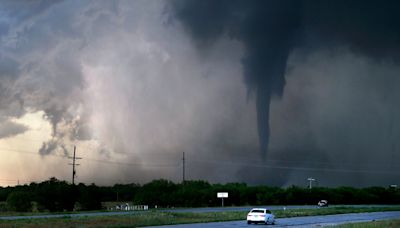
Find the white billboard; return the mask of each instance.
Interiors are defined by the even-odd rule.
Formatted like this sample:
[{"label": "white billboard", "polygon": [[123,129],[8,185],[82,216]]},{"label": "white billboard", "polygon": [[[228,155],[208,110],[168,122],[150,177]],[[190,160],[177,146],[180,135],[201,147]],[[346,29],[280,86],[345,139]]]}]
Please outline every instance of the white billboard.
[{"label": "white billboard", "polygon": [[228,192],[218,192],[217,195],[218,198],[228,198]]}]

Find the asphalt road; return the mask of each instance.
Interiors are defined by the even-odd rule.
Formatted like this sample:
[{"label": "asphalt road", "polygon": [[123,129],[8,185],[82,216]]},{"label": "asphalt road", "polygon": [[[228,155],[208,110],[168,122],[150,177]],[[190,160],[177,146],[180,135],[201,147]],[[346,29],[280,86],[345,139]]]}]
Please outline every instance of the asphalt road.
[{"label": "asphalt road", "polygon": [[[256,207],[254,206],[247,206],[245,207],[216,207],[196,208],[185,208],[179,209],[181,208],[173,209],[162,209],[162,211],[175,212],[193,212],[197,213],[208,212],[216,212],[237,211],[249,211],[253,208]],[[271,210],[280,210],[285,208],[288,209],[310,209],[317,208],[317,206],[311,205],[296,205],[284,206],[280,206],[274,205],[276,206],[256,206],[257,207],[263,208],[267,208]]]},{"label": "asphalt road", "polygon": [[[137,213],[144,213],[147,211],[115,211],[113,212],[87,212],[71,214],[54,214],[42,215],[20,216],[0,216],[0,219],[6,220],[29,219],[51,218],[70,217],[83,217],[102,216],[106,216],[125,215]],[[216,207],[212,208],[196,208],[174,209],[160,209],[160,211],[183,212],[193,212],[197,213],[208,212],[236,211],[249,211],[254,207]],[[273,211],[285,208],[288,209],[295,209],[304,208],[302,209],[311,208],[316,208],[316,206],[305,206],[294,205],[290,206],[257,206],[260,207],[266,207]],[[333,205],[332,207],[340,207],[344,206],[349,207],[389,207],[392,205]]]},{"label": "asphalt road", "polygon": [[[276,219],[276,225],[268,225],[268,227],[316,227],[336,225],[347,223],[360,222],[366,222],[375,220],[396,219],[400,219],[400,211],[396,211],[392,212],[382,212],[360,213],[344,214],[336,215],[314,216],[287,218]],[[209,223],[187,224],[177,225],[161,226],[157,226],[157,228],[198,228],[231,227],[240,227],[255,228],[261,225],[253,225],[255,224],[248,225],[246,221],[242,220],[242,221],[219,222]]]},{"label": "asphalt road", "polygon": [[[217,207],[195,208],[185,208],[179,209],[181,208],[173,209],[162,209],[162,211],[175,212],[193,212],[197,213],[206,212],[213,212],[234,211],[250,211],[253,207],[267,208],[273,211],[276,210],[281,210],[285,208],[288,209],[313,209],[318,207],[315,205],[288,205],[290,206],[282,205],[271,205],[269,206],[257,206],[235,207]],[[331,205],[328,207],[352,207],[356,208],[361,207],[394,207],[399,205]]]}]

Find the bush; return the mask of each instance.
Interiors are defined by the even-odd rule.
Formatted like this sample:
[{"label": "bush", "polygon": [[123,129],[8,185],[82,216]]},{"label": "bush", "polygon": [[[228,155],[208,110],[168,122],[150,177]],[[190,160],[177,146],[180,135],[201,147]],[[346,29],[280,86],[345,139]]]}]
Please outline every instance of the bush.
[{"label": "bush", "polygon": [[87,186],[83,184],[79,184],[78,186],[79,190],[79,194],[80,196],[78,200],[79,203],[81,207],[80,209],[83,210],[100,210],[102,206],[101,203],[101,197],[99,187],[93,184],[88,186]]},{"label": "bush", "polygon": [[72,211],[74,207],[77,197],[77,193],[75,187],[71,185],[64,181],[57,180],[56,178],[50,178],[50,180],[41,183],[36,186],[35,199],[39,205],[37,206],[40,208],[49,210],[50,212],[61,211]]},{"label": "bush", "polygon": [[12,192],[8,197],[6,203],[7,201],[7,208],[12,211],[23,212],[28,212],[32,211],[32,207],[31,196],[29,193],[25,192]]}]

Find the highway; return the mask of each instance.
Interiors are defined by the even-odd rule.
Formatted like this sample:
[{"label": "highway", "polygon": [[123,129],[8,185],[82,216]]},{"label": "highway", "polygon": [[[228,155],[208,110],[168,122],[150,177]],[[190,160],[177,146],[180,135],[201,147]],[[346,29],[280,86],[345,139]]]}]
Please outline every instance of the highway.
[{"label": "highway", "polygon": [[[137,213],[146,213],[146,211],[112,211],[110,212],[87,212],[64,214],[45,214],[37,215],[15,216],[0,216],[0,219],[6,220],[29,219],[54,218],[69,217],[82,217],[105,216],[110,216],[127,215]],[[165,209],[160,209],[160,211],[179,212],[192,212],[196,213],[211,212],[236,211],[250,211],[251,205],[246,207],[220,207],[198,208],[187,208]],[[273,211],[276,210],[280,210],[285,208],[288,209],[305,209],[316,208],[316,206],[308,205],[290,205],[288,206],[256,206],[259,207],[266,207]],[[333,205],[329,207],[387,207],[396,206],[398,205]]]},{"label": "highway", "polygon": [[[193,212],[197,213],[208,212],[215,212],[236,211],[250,211],[253,207],[267,208],[273,211],[273,210],[292,209],[313,209],[318,207],[315,205],[271,205],[269,206],[256,206],[234,207],[215,207],[193,208],[179,208],[165,209],[161,209],[162,211],[175,212]],[[363,207],[394,207],[399,205],[331,205],[328,207],[352,207],[356,208]]]},{"label": "highway", "polygon": [[[316,227],[337,225],[346,223],[361,222],[366,222],[375,220],[396,219],[400,219],[400,211],[395,211],[391,212],[380,212],[362,213],[342,214],[336,215],[314,216],[287,218],[276,219],[276,225],[268,225],[268,227]],[[157,226],[157,228],[198,228],[231,227],[245,227],[249,228],[253,227],[255,228],[260,226],[252,224],[248,226],[247,221],[244,220],[240,221],[219,222],[207,223],[187,224],[177,225],[161,226]],[[265,227],[263,224],[261,227]]]}]

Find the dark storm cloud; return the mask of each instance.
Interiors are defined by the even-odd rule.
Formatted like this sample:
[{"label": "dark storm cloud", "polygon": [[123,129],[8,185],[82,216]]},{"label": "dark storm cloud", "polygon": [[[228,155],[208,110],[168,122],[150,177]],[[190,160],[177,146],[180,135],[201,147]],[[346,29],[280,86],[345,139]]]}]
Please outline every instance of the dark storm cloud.
[{"label": "dark storm cloud", "polygon": [[4,14],[9,17],[16,18],[18,18],[18,20],[25,20],[29,18],[34,17],[51,7],[51,6],[60,2],[62,1],[60,0],[22,0],[18,1],[8,0],[4,0],[3,2],[2,0],[2,5],[1,9],[3,13]]},{"label": "dark storm cloud", "polygon": [[347,1],[343,0],[333,1],[323,1],[307,0],[301,1],[289,0],[243,1],[206,0],[202,1],[190,0],[177,0],[172,2],[173,13],[183,24],[187,31],[199,46],[209,45],[222,36],[227,36],[242,41],[246,49],[246,53],[243,59],[244,75],[244,80],[250,92],[254,92],[257,104],[259,138],[262,154],[266,153],[270,139],[269,124],[270,106],[272,95],[282,96],[285,85],[285,74],[288,58],[295,48],[306,54],[321,49],[333,49],[344,46],[348,47],[350,51],[360,55],[364,55],[379,61],[386,59],[397,61],[399,56],[400,38],[400,24],[399,5],[398,1]]},{"label": "dark storm cloud", "polygon": [[51,140],[47,142],[43,142],[41,148],[39,150],[39,154],[43,155],[47,155],[54,152],[58,147],[58,145],[59,141],[58,143],[56,140]]},{"label": "dark storm cloud", "polygon": [[[398,28],[400,24],[400,17],[397,12],[400,7],[400,3],[394,0],[382,1],[371,0],[363,1],[350,1],[341,0],[337,1],[304,1],[304,8],[302,28],[305,42],[309,45],[322,46],[334,46],[342,45],[349,46],[353,52],[368,56],[374,58],[398,58],[398,52],[400,40],[400,32]],[[320,42],[313,42],[316,38],[320,39]]]},{"label": "dark storm cloud", "polygon": [[62,156],[66,156],[70,155],[70,153],[67,148],[67,147],[63,141],[62,138],[53,138],[43,143],[39,150],[39,154],[43,156],[51,154],[56,154],[54,153],[60,152],[64,155]]},{"label": "dark storm cloud", "polygon": [[24,102],[19,91],[14,89],[15,84],[19,77],[20,71],[18,62],[11,58],[0,55],[0,118],[17,117],[22,116],[25,112],[23,106]]},{"label": "dark storm cloud", "polygon": [[[400,94],[397,88],[400,82],[398,76],[400,68],[391,61],[377,61],[368,57],[362,57],[344,47],[334,51],[330,50],[322,50],[314,52],[307,57],[301,54],[295,53],[287,63],[293,68],[287,74],[288,81],[286,86],[284,95],[281,100],[272,102],[271,117],[271,127],[272,131],[269,157],[295,166],[316,167],[321,169],[330,168],[336,169],[337,172],[330,171],[313,173],[296,171],[290,172],[290,182],[304,180],[310,175],[321,180],[320,184],[339,185],[351,185],[366,186],[376,183],[386,185],[394,182],[399,172],[399,167],[393,161],[397,159],[399,144],[396,138],[400,137],[400,125],[398,101]],[[377,175],[383,171],[391,174]]]},{"label": "dark storm cloud", "polygon": [[[237,41],[225,40],[218,44],[208,60],[199,59],[189,40],[180,28],[166,26],[165,1],[71,1],[46,3],[41,1],[32,1],[17,3],[8,2],[1,6],[0,21],[1,36],[0,57],[2,69],[7,75],[1,77],[0,116],[21,118],[25,113],[40,113],[43,119],[50,124],[50,131],[40,119],[37,124],[43,124],[37,132],[43,138],[37,139],[32,136],[32,140],[45,140],[37,148],[42,156],[71,152],[71,145],[76,144],[80,155],[87,157],[96,157],[136,164],[134,168],[114,165],[105,174],[103,164],[91,164],[85,161],[82,177],[91,182],[97,180],[109,184],[119,180],[130,181],[148,181],[154,178],[180,179],[177,174],[176,155],[186,150],[187,155],[208,155],[218,153],[228,156],[228,150],[239,153],[244,146],[257,147],[257,142],[253,108],[248,112],[242,112],[247,107],[253,107],[252,103],[246,104],[246,91],[240,80],[240,57],[242,53],[241,45]],[[225,180],[225,176],[212,176],[225,167],[215,167],[205,174],[214,180]],[[205,178],[203,165],[191,169],[193,178]],[[49,169],[59,173],[62,169],[49,165]],[[230,57],[220,61],[222,53],[229,53]],[[229,82],[222,78],[236,78]],[[18,11],[19,6],[24,10]]]},{"label": "dark storm cloud", "polygon": [[5,79],[11,80],[15,78],[19,73],[18,62],[10,58],[4,57],[5,56],[0,56],[0,78]]},{"label": "dark storm cloud", "polygon": [[[102,184],[112,184],[118,181],[148,181],[154,178],[181,179],[181,152],[186,151],[188,178],[209,180],[214,182],[241,181],[256,183],[281,184],[288,179],[305,180],[302,175],[322,175],[328,184],[354,184],[372,178],[360,172],[342,176],[347,182],[337,178],[332,170],[348,171],[356,168],[345,165],[355,163],[360,170],[371,168],[371,172],[391,164],[388,160],[395,160],[399,144],[395,142],[400,136],[398,98],[398,29],[397,3],[393,1],[284,1],[192,0],[182,1],[70,1],[9,1],[0,5],[0,115],[6,119],[22,117],[26,112],[39,112],[51,125],[50,133],[44,125],[40,131],[47,136],[40,148],[40,154],[60,153],[65,155],[77,144],[78,154],[83,157],[117,161],[116,163],[93,164],[83,158],[81,176],[88,182],[98,181]],[[393,176],[378,179],[375,175],[373,183],[382,184],[394,180]],[[259,146],[267,161],[257,164]],[[258,169],[249,181],[248,169]],[[51,173],[63,172],[57,165]],[[118,161],[135,164],[123,167]],[[171,26],[171,14],[177,19]],[[377,168],[373,165],[378,159],[381,165]]]},{"label": "dark storm cloud", "polygon": [[2,121],[0,117],[0,139],[14,136],[20,134],[21,134],[28,130],[28,129],[29,128],[24,125],[13,122],[8,120],[4,120]]},{"label": "dark storm cloud", "polygon": [[0,5],[0,24],[5,25],[0,27],[1,50],[0,59],[0,105],[2,117],[19,117],[28,111],[45,111],[44,117],[52,124],[53,132],[53,137],[62,137],[66,134],[57,129],[60,122],[72,122],[74,117],[71,113],[71,108],[79,105],[80,101],[79,93],[82,88],[83,82],[79,63],[76,57],[85,40],[77,36],[79,28],[72,28],[70,14],[76,10],[77,2],[49,1],[32,0],[34,1],[3,1]]},{"label": "dark storm cloud", "polygon": [[32,26],[32,22],[44,14],[53,6],[61,2],[61,0],[22,0],[20,1],[6,0],[1,2],[0,9],[0,37],[5,36],[9,36],[10,39],[3,39],[2,43],[6,44],[9,42],[16,42]]}]

